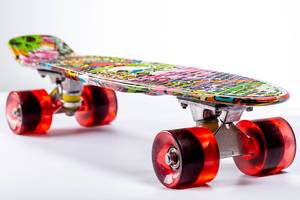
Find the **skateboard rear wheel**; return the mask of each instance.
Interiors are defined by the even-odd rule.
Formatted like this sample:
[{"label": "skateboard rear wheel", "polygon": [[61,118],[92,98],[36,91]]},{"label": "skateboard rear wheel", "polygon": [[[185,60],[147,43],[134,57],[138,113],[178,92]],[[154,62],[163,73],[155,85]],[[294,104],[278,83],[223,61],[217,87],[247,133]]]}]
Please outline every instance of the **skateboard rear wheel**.
[{"label": "skateboard rear wheel", "polygon": [[161,131],[155,138],[152,149],[152,161],[155,173],[162,184],[169,188],[182,188],[200,186],[212,180],[216,176],[219,166],[219,152],[217,143],[212,132],[208,128],[200,127],[193,127],[195,128],[177,129],[178,130]]},{"label": "skateboard rear wheel", "polygon": [[277,173],[286,168],[290,166],[293,161],[295,157],[296,149],[296,143],[295,136],[292,129],[286,120],[277,116],[276,118],[265,119],[255,120],[253,121],[243,120],[238,123],[237,126],[244,134],[244,136],[242,140],[242,144],[248,154],[246,155],[234,157],[235,164],[236,164],[240,171],[248,175],[259,176]]},{"label": "skateboard rear wheel", "polygon": [[79,109],[75,114],[77,120],[80,125],[88,127],[108,124],[115,119],[117,112],[117,100],[115,92],[112,90],[95,86],[84,86],[82,93],[82,105]]},{"label": "skateboard rear wheel", "polygon": [[10,92],[7,99],[6,106],[6,116],[8,124],[10,128],[14,133],[22,135],[23,134],[41,134],[46,132],[50,127],[52,120],[53,111],[52,108],[52,102],[51,98],[45,90],[42,89],[40,90],[24,91]]}]

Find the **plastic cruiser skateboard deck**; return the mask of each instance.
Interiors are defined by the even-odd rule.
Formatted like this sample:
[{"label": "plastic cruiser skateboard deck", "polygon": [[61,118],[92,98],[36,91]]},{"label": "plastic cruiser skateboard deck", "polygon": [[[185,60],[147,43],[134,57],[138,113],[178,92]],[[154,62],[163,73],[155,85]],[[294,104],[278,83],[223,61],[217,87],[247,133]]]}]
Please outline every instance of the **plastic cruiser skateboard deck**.
[{"label": "plastic cruiser skateboard deck", "polygon": [[115,91],[156,95],[172,95],[177,97],[179,102],[183,108],[190,107],[193,118],[197,126],[189,128],[161,131],[154,140],[152,152],[153,167],[160,182],[167,187],[172,188],[192,187],[204,184],[212,180],[217,174],[220,158],[233,157],[238,168],[246,174],[256,176],[277,173],[289,166],[295,157],[296,145],[294,133],[287,121],[280,117],[250,121],[246,120],[239,121],[244,111],[252,111],[253,106],[261,106],[274,104],[286,101],[290,95],[286,90],[268,83],[237,75],[203,69],[114,57],[94,56],[77,56],[66,43],[56,37],[45,35],[29,35],[10,39],[9,44],[18,61],[23,65],[35,68],[43,77],[48,76],[56,86],[49,94],[44,90],[20,91],[11,92],[8,97],[6,111],[8,123],[13,132],[20,134],[45,133],[50,127],[53,113],[65,113],[69,116],[75,116],[79,124],[87,127],[107,124],[115,119],[117,111],[117,102]]}]

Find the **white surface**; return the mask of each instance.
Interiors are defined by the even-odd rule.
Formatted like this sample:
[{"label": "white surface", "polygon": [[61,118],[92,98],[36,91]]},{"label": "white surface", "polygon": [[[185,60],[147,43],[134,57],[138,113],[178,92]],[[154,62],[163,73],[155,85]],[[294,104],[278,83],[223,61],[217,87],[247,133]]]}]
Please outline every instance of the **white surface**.
[{"label": "white surface", "polygon": [[114,56],[133,58],[151,61],[197,66],[204,68],[235,73],[260,79],[282,85],[288,83],[299,83],[300,65],[300,0],[253,0],[249,1],[231,0],[109,0],[0,0],[0,60],[1,72],[5,74],[0,76],[0,90],[29,89],[38,86],[47,87],[51,86],[46,82],[41,82],[35,71],[27,69],[21,69],[14,59],[6,44],[10,38],[25,34],[40,33],[56,35],[64,40],[78,53]]},{"label": "white surface", "polygon": [[[0,199],[6,200],[15,199],[25,200],[82,199],[188,199],[238,199],[273,199],[295,199],[299,197],[300,180],[299,153],[291,167],[286,170],[287,173],[259,178],[249,177],[240,173],[231,159],[223,160],[217,177],[205,187],[181,190],[172,190],[164,188],[158,181],[152,169],[151,156],[151,148],[154,137],[160,130],[194,126],[189,111],[180,109],[176,99],[168,96],[154,97],[137,94],[130,94],[118,93],[119,103],[119,113],[116,121],[110,125],[91,129],[79,127],[74,118],[69,118],[63,115],[55,115],[52,127],[47,136],[41,137],[32,137],[18,136],[11,133],[6,123],[4,112],[6,93],[1,93],[0,98],[0,149]],[[300,111],[299,104],[299,98],[295,97],[286,103],[269,107],[257,108],[252,113],[245,113],[244,118],[251,119],[282,115],[290,122],[296,134],[300,132],[299,115]],[[290,87],[291,92],[296,92],[297,88]]]}]

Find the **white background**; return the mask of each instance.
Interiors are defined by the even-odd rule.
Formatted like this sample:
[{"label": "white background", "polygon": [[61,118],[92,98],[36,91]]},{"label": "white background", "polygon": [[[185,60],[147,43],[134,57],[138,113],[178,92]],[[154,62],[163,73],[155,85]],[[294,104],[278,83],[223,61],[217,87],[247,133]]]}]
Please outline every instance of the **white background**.
[{"label": "white background", "polygon": [[[102,0],[66,1],[59,0],[35,1],[0,0],[0,91],[4,91],[0,96],[0,111],[4,113],[6,91],[13,90],[53,87],[49,82],[40,78],[34,70],[20,67],[14,60],[6,44],[11,37],[34,33],[52,34],[64,39],[78,54],[89,54],[115,56],[186,65],[235,73],[257,78],[280,85],[289,90],[291,94],[291,100],[287,103],[265,108],[257,108],[251,113],[246,113],[244,117],[250,119],[281,115],[290,122],[296,133],[300,131],[299,119],[300,105],[299,84],[300,60],[300,3],[296,0],[260,0],[244,1],[240,0],[176,1],[153,0],[149,1],[139,0]],[[0,199],[119,199],[123,198],[134,199],[239,199],[250,198],[280,199],[287,198],[294,199],[299,196],[300,180],[299,155],[292,167],[286,173],[271,177],[255,178],[244,176],[235,167],[230,159],[222,161],[219,174],[209,187],[175,191],[163,188],[157,181],[151,165],[151,147],[154,136],[160,130],[192,126],[193,122],[188,111],[181,111],[174,97],[150,97],[134,94],[118,94],[120,105],[118,118],[112,125],[95,129],[84,129],[79,127],[74,119],[56,115],[48,137],[22,137],[11,134],[6,124],[4,114],[0,114]]]},{"label": "white background", "polygon": [[205,1],[195,0],[176,1],[154,0],[149,1],[139,0],[86,0],[82,1],[70,0],[18,0],[0,0],[0,55],[1,65],[0,90],[23,89],[35,88],[49,85],[46,81],[42,81],[33,70],[20,68],[11,55],[6,43],[12,37],[24,34],[36,33],[53,34],[63,39],[77,52],[81,54],[107,55],[140,59],[144,60],[195,66],[240,74],[279,84],[283,86],[287,83],[298,83],[300,69],[300,3],[296,0],[254,0],[250,1],[236,0],[209,0]]}]

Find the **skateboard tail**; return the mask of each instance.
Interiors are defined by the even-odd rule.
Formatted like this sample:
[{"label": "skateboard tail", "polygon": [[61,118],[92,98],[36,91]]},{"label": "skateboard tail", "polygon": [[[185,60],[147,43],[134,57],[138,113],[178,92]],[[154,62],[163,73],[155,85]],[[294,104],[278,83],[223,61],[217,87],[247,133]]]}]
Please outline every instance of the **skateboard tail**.
[{"label": "skateboard tail", "polygon": [[29,65],[35,65],[38,63],[45,61],[50,61],[56,59],[60,57],[64,57],[75,53],[73,51],[64,41],[56,37],[48,35],[24,35],[26,36],[21,36],[10,39],[8,44],[15,56],[16,60],[22,64]]}]

